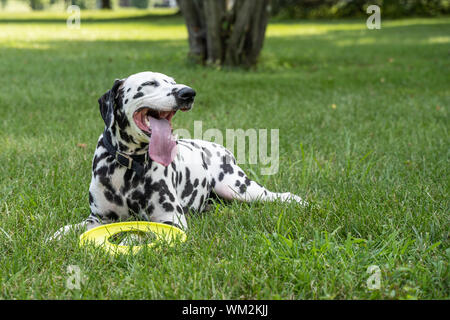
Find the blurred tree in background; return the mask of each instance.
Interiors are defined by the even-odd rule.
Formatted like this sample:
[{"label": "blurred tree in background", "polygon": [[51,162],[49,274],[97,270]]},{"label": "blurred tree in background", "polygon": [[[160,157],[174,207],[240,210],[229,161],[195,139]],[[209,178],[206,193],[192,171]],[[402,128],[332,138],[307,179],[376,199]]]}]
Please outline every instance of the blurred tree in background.
[{"label": "blurred tree in background", "polygon": [[44,7],[45,2],[43,1],[48,2],[44,0],[29,0],[31,9],[34,10],[42,10]]},{"label": "blurred tree in background", "polygon": [[149,4],[149,0],[131,0],[130,3],[130,5],[134,7],[143,9],[148,8]]},{"label": "blurred tree in background", "polygon": [[[93,9],[102,8],[103,2],[106,1],[105,5],[110,5],[107,8],[111,9],[111,0],[103,0],[99,1],[95,0],[22,0],[20,1],[28,3],[32,10],[44,10],[57,3],[64,3],[64,7],[66,8],[71,5],[78,5],[82,9]],[[15,2],[10,0],[3,0],[5,3],[10,2]]]},{"label": "blurred tree in background", "polygon": [[[383,17],[391,18],[395,18],[411,16],[432,16],[445,15],[450,13],[450,0],[271,0],[271,7],[272,15],[281,19],[312,18],[328,18],[359,17],[367,15],[365,11],[368,5],[375,4],[380,6]],[[18,2],[27,3],[30,8],[34,10],[44,10],[56,3],[64,4],[66,8],[71,4],[79,5],[81,9],[114,9],[118,7],[132,7],[145,9],[146,8],[156,6],[166,6],[170,3],[174,3],[174,0],[0,0],[0,8],[4,8],[7,3]],[[246,1],[262,1],[260,0],[243,0]],[[202,2],[209,0],[198,0]]]},{"label": "blurred tree in background", "polygon": [[195,62],[219,65],[238,66],[250,66],[255,65],[259,54],[262,48],[270,11],[269,0],[177,0],[186,22],[189,38],[190,56]]},{"label": "blurred tree in background", "polygon": [[110,0],[101,0],[101,8],[104,9],[112,9],[112,5]]},{"label": "blurred tree in background", "polygon": [[282,18],[334,18],[367,16],[365,9],[370,5],[374,4],[380,6],[383,17],[387,17],[394,18],[408,16],[433,16],[449,13],[450,0],[272,0],[272,14]]},{"label": "blurred tree in background", "polygon": [[82,9],[114,9],[118,7],[133,7],[145,9],[149,6],[151,0],[0,0],[3,8],[8,2],[11,3],[18,2],[27,3],[32,10],[44,10],[50,7],[55,4],[64,4],[64,9],[71,5],[78,5]]}]

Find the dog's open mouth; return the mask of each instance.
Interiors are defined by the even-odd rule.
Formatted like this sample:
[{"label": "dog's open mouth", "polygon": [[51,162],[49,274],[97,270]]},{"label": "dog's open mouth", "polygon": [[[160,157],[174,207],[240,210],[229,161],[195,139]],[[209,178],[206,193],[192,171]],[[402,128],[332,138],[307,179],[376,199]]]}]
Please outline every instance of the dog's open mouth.
[{"label": "dog's open mouth", "polygon": [[173,160],[177,153],[175,140],[172,134],[172,129],[171,120],[177,111],[159,111],[145,107],[138,110],[134,113],[133,118],[136,124],[149,138],[149,155],[151,159],[167,167]]},{"label": "dog's open mouth", "polygon": [[145,107],[138,110],[134,113],[133,118],[137,126],[150,137],[151,131],[152,133],[150,122],[151,118],[158,120],[166,120],[169,124],[171,128],[171,118],[175,115],[176,111],[159,111],[149,108]]}]

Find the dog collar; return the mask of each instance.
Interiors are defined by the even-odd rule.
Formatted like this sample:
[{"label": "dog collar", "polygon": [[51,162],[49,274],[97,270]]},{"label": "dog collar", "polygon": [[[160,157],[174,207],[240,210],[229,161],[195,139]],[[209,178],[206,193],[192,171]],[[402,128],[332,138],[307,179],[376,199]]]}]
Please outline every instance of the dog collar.
[{"label": "dog collar", "polygon": [[148,161],[148,153],[146,152],[141,155],[129,155],[116,150],[110,141],[104,131],[103,138],[103,143],[108,152],[114,157],[119,164],[123,166],[136,172],[139,176],[143,176],[145,171],[144,168],[145,165]]}]

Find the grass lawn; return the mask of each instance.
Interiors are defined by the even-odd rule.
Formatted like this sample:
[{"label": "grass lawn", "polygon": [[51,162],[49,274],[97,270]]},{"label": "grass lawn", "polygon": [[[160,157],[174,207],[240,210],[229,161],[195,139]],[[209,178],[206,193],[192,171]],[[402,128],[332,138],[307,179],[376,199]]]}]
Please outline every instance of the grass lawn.
[{"label": "grass lawn", "polygon": [[[449,125],[450,93],[449,86],[450,18],[382,21],[382,30],[366,30],[364,21],[275,21],[270,24],[259,67],[255,71],[223,70],[187,64],[187,33],[181,18],[149,15],[128,11],[124,13],[82,13],[81,30],[66,29],[65,14],[19,14],[20,21],[11,13],[0,14],[0,299],[94,299],[423,299],[450,298],[449,259]],[[175,247],[145,250],[134,256],[109,257],[100,250],[78,247],[78,234],[71,234],[62,241],[45,244],[44,239],[63,225],[80,222],[89,215],[88,198],[92,156],[103,125],[96,100],[112,86],[114,79],[145,70],[159,71],[195,88],[198,94],[194,110],[175,116],[174,127],[192,130],[194,120],[203,120],[203,131],[209,128],[280,129],[280,165],[278,174],[267,176],[260,175],[259,164],[242,166],[250,176],[273,191],[290,191],[307,198],[314,206],[303,208],[295,205],[275,203],[266,204],[220,203],[209,213],[189,216],[188,241]],[[77,265],[86,279],[79,290],[66,288],[68,265]],[[380,290],[369,290],[367,268],[376,264],[381,270]]]}]

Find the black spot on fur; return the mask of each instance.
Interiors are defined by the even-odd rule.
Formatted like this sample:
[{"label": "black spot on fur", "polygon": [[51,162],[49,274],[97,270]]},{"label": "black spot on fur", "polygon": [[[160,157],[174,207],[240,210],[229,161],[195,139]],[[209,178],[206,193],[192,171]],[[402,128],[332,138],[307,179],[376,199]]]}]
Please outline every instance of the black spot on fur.
[{"label": "black spot on fur", "polygon": [[134,174],[132,179],[131,182],[132,188],[134,188],[134,189],[140,184],[141,180],[139,176],[140,175]]},{"label": "black spot on fur", "polygon": [[109,191],[114,194],[116,192],[110,181],[110,179],[106,174],[107,167],[105,166],[100,169],[105,169],[105,174],[99,174],[99,182]]},{"label": "black spot on fur", "polygon": [[[120,130],[120,137],[125,141],[129,143],[130,142],[134,143],[135,145],[136,143],[133,137],[125,132],[125,130]],[[127,147],[126,149],[128,149]]]},{"label": "black spot on fur", "polygon": [[241,184],[239,188],[239,192],[242,194],[246,192],[247,188],[247,185],[243,184]]},{"label": "black spot on fur", "polygon": [[218,179],[220,180],[218,181],[222,181],[224,177],[224,173],[222,171],[219,175]]},{"label": "black spot on fur", "polygon": [[[211,159],[212,155],[207,149],[203,148],[204,152],[201,153],[202,159],[204,163],[206,163],[207,166],[211,165]],[[207,169],[206,167],[205,169]]]},{"label": "black spot on fur", "polygon": [[208,168],[208,166],[205,160],[204,154],[202,152],[202,166],[206,171]]},{"label": "black spot on fur", "polygon": [[137,202],[131,201],[131,199],[127,198],[127,200],[126,200],[128,208],[134,212],[134,213],[138,214],[140,210],[139,211],[139,206]]},{"label": "black spot on fur", "polygon": [[170,212],[174,211],[174,208],[172,204],[166,202],[166,203],[163,204],[163,207],[165,211]]},{"label": "black spot on fur", "polygon": [[200,146],[195,143],[191,141],[190,144],[195,147],[195,148],[200,149]]},{"label": "black spot on fur", "polygon": [[152,185],[152,181],[151,177],[149,177],[145,179],[144,186],[144,191],[147,197],[150,198],[152,194],[156,191],[156,187],[153,183]]},{"label": "black spot on fur", "polygon": [[190,195],[193,191],[193,186],[190,180],[190,172],[188,168],[186,166],[186,182],[182,193],[181,198],[183,198]]},{"label": "black spot on fur", "polygon": [[93,171],[95,171],[99,162],[104,159],[108,157],[109,155],[109,153],[107,152],[105,152],[99,155],[100,156],[96,155],[94,156],[93,165],[92,164]]},{"label": "black spot on fur", "polygon": [[131,199],[137,201],[139,205],[141,208],[145,208],[146,206],[146,199],[145,194],[138,190],[134,190],[131,195]]},{"label": "black spot on fur", "polygon": [[162,179],[157,182],[152,183],[151,178],[147,178],[146,182],[144,186],[145,192],[148,195],[153,193],[154,192],[158,192],[159,198],[159,203],[162,204],[166,201],[166,196],[170,199],[168,200],[172,202],[176,201],[174,196],[170,191],[164,179]]},{"label": "black spot on fur", "polygon": [[163,204],[166,200],[165,195],[164,194],[160,194],[159,200],[159,204]]},{"label": "black spot on fur", "polygon": [[119,149],[121,152],[125,152],[128,151],[128,147],[125,145],[120,141],[119,142]]},{"label": "black spot on fur", "polygon": [[127,193],[130,188],[131,184],[131,179],[134,172],[130,169],[127,169],[124,175],[123,181],[124,179],[124,184],[121,189],[121,193],[123,194]]},{"label": "black spot on fur", "polygon": [[212,154],[208,149],[203,147],[202,150],[206,153],[207,157],[210,157],[208,158],[212,157]]},{"label": "black spot on fur", "polygon": [[173,186],[177,186],[177,180],[176,176],[175,171],[172,171],[171,177],[171,181]]},{"label": "black spot on fur", "polygon": [[126,115],[121,110],[119,113],[119,111],[115,113],[116,122],[121,130],[124,131],[130,126],[130,124]]},{"label": "black spot on fur", "polygon": [[123,201],[121,196],[113,193],[111,191],[107,190],[104,193],[105,198],[110,202],[114,203],[119,206],[121,206],[123,205]]},{"label": "black spot on fur", "polygon": [[147,147],[148,143],[149,142],[140,142],[140,148],[142,148],[142,149],[146,147]]},{"label": "black spot on fur", "polygon": [[133,96],[133,99],[136,99],[144,96],[144,93],[140,92],[139,92]]},{"label": "black spot on fur", "polygon": [[108,175],[113,175],[115,170],[119,165],[117,162],[114,162],[110,164],[108,170]]},{"label": "black spot on fur", "polygon": [[109,211],[105,214],[105,217],[109,219],[109,220],[116,221],[120,218],[119,217],[117,213],[111,210]]},{"label": "black spot on fur", "polygon": [[151,204],[147,207],[146,212],[149,217],[153,212],[155,208],[153,204]]},{"label": "black spot on fur", "polygon": [[223,163],[220,166],[225,174],[233,174],[234,171],[232,166],[230,165],[229,158],[226,156],[222,157],[222,159]]},{"label": "black spot on fur", "polygon": [[103,166],[94,171],[94,177],[96,177],[98,175],[102,176],[106,176],[106,175],[108,171],[108,167],[107,166]]},{"label": "black spot on fur", "polygon": [[198,192],[198,190],[194,190],[194,192],[193,192],[191,197],[187,205],[189,207],[191,207],[193,203],[194,202]]}]

